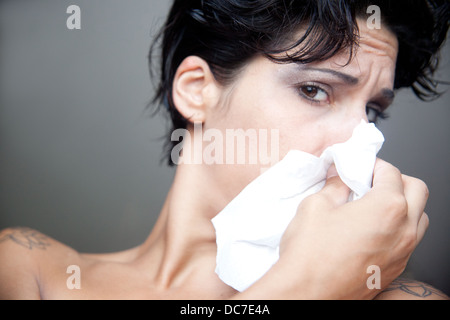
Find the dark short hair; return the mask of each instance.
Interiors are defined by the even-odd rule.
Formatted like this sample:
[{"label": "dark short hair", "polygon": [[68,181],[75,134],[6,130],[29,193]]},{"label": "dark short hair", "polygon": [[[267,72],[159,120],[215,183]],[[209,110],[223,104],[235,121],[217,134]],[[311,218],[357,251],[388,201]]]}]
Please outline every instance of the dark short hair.
[{"label": "dark short hair", "polygon": [[[356,20],[359,16],[368,18],[367,9],[370,5],[379,5],[383,17],[383,21],[397,37],[399,42],[399,51],[395,79],[395,89],[410,87],[421,100],[430,100],[440,96],[436,89],[438,83],[432,78],[439,61],[438,53],[445,39],[449,25],[449,0],[175,0],[165,23],[151,48],[149,59],[152,78],[156,79],[153,67],[159,63],[158,81],[153,103],[164,107],[171,116],[172,130],[186,127],[187,120],[181,116],[175,107],[172,98],[172,84],[177,68],[186,57],[193,55],[203,58],[209,65],[217,81],[224,85],[231,83],[237,74],[248,61],[257,55],[263,55],[276,62],[283,63],[297,62],[302,63],[309,63],[328,59],[344,49],[350,49],[349,62],[352,55],[352,51],[358,44],[358,28]],[[171,166],[170,151],[175,142],[171,142],[169,137],[167,149]],[[301,26],[307,31],[301,38],[296,37]],[[294,54],[280,56],[279,54],[297,48]]]}]

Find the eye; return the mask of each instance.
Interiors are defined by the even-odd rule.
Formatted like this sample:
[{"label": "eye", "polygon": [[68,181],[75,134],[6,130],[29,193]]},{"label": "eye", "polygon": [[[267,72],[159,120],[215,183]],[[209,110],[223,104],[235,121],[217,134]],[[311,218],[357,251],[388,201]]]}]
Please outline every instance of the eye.
[{"label": "eye", "polygon": [[300,87],[300,94],[307,99],[314,102],[321,103],[326,103],[329,101],[329,97],[328,92],[316,85],[304,85]]},{"label": "eye", "polygon": [[388,114],[382,111],[381,111],[380,107],[377,106],[373,104],[368,104],[366,107],[366,112],[368,120],[371,123],[377,124],[381,118],[381,120],[383,120],[388,118]]}]

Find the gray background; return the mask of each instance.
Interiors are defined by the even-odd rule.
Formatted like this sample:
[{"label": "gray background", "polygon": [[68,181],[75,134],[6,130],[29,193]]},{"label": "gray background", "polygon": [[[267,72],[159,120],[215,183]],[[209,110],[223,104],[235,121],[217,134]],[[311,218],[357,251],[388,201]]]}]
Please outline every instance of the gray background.
[{"label": "gray background", "polygon": [[[145,240],[156,219],[175,172],[162,163],[162,139],[168,126],[163,117],[150,117],[145,108],[152,95],[152,86],[148,75],[147,56],[151,41],[167,14],[169,1],[144,0],[122,1],[2,0],[0,7],[0,227],[27,226],[37,229],[83,252],[111,252],[130,248]],[[410,275],[450,293],[449,216],[450,164],[450,118],[449,93],[434,103],[421,103],[408,91],[402,91],[390,112],[391,118],[380,126],[388,140],[379,156],[400,168],[405,173],[427,181],[431,194],[426,211],[430,216],[431,224],[426,236],[412,257],[407,270]],[[66,25],[66,9],[71,3],[81,7],[81,30],[67,30]],[[449,80],[450,49],[444,51],[440,79]]]}]

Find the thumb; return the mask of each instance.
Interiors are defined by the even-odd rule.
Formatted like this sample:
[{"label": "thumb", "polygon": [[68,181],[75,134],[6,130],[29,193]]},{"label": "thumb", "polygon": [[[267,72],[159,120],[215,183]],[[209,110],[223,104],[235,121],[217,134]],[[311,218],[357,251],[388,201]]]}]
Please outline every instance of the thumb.
[{"label": "thumb", "polygon": [[335,207],[340,206],[348,202],[348,200],[351,191],[348,186],[344,183],[338,175],[334,165],[330,167],[327,176],[327,180],[325,185],[323,189],[318,193],[324,197],[331,207]]},{"label": "thumb", "polygon": [[304,211],[325,212],[329,211],[347,203],[350,194],[350,190],[340,178],[337,174],[333,164],[328,173],[326,182],[323,188],[318,192],[308,197],[301,202],[298,208],[298,212]]}]

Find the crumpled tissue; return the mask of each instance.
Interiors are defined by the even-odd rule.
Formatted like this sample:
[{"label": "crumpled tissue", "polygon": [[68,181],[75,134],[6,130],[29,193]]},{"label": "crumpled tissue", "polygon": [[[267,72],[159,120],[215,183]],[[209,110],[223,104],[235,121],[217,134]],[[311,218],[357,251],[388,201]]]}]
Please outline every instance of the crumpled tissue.
[{"label": "crumpled tissue", "polygon": [[349,201],[358,199],[366,194],[372,186],[373,173],[376,157],[384,142],[384,136],[374,125],[363,121],[354,130],[351,138],[346,142],[333,145],[325,150],[320,157],[296,150],[292,150],[279,162],[266,171],[253,181],[216,216],[212,220],[216,233],[217,253],[215,270],[221,280],[235,289],[242,292],[263,276],[279,259],[279,247],[282,236],[288,225],[295,215],[298,207],[303,199],[321,190],[325,185],[327,173],[331,165],[335,164],[337,172],[342,180],[351,190]]}]

